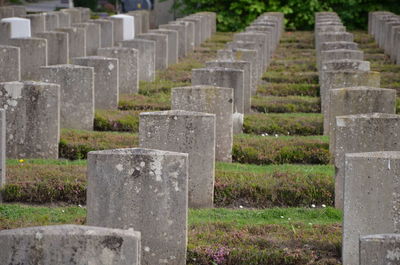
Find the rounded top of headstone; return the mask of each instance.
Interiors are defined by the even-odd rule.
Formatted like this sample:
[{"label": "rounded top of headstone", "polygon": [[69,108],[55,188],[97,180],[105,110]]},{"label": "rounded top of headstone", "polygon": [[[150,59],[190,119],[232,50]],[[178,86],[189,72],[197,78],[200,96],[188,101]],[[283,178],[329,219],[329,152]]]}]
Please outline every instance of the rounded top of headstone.
[{"label": "rounded top of headstone", "polygon": [[141,148],[123,148],[121,149],[110,149],[106,150],[92,151],[88,153],[88,157],[92,156],[93,155],[121,155],[140,156],[175,156],[188,157],[188,153],[181,153],[162,150],[151,149]]},{"label": "rounded top of headstone", "polygon": [[132,229],[124,230],[126,229],[119,229],[99,227],[78,225],[56,225],[52,226],[44,226],[23,228],[4,230],[0,231],[0,236],[15,235],[13,236],[20,235],[32,235],[39,239],[41,236],[48,235],[61,235],[59,236],[68,235],[77,235],[94,236],[92,237],[99,236],[115,235],[122,236],[129,236],[140,237],[140,232],[136,231]]},{"label": "rounded top of headstone", "polygon": [[381,151],[377,152],[371,152],[353,153],[349,153],[345,154],[346,158],[369,158],[388,159],[400,159],[400,151]]},{"label": "rounded top of headstone", "polygon": [[[370,235],[360,236],[360,240],[365,242],[372,241],[380,242],[383,241],[394,241],[399,242],[400,240],[400,234],[396,234],[395,233],[391,234],[376,234]],[[387,153],[391,153],[393,152],[389,152]],[[396,153],[398,152],[394,152],[392,153]],[[386,153],[388,152],[383,152]]]},{"label": "rounded top of headstone", "polygon": [[165,111],[147,112],[142,112],[138,115],[143,116],[168,116],[177,117],[177,116],[181,117],[185,117],[189,116],[191,117],[195,116],[200,117],[215,117],[215,114],[212,114],[203,112],[199,112],[183,110],[167,110],[169,111]]}]

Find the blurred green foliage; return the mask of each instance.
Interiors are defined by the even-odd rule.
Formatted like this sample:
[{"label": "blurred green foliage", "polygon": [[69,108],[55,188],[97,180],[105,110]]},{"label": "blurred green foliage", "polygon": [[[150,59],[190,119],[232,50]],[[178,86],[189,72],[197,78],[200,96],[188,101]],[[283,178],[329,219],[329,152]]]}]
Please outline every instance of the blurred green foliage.
[{"label": "blurred green foliage", "polygon": [[341,18],[348,29],[361,29],[367,27],[368,11],[387,10],[396,13],[400,13],[400,7],[399,0],[300,0],[203,0],[176,0],[174,7],[180,14],[184,15],[202,11],[211,11],[217,13],[218,27],[218,31],[235,31],[242,30],[260,15],[265,12],[283,12],[285,15],[286,28],[293,30],[308,30],[313,28],[314,22],[314,13],[321,11],[336,11]]}]

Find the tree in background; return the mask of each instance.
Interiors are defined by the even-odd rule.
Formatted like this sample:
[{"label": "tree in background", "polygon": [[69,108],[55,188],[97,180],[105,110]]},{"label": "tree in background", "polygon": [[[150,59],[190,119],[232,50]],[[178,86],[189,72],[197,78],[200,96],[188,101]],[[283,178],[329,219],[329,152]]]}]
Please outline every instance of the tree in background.
[{"label": "tree in background", "polygon": [[314,22],[314,13],[321,11],[336,11],[346,26],[350,29],[363,29],[367,27],[368,11],[387,10],[396,13],[400,13],[400,7],[399,0],[263,0],[176,0],[174,7],[178,13],[184,15],[202,11],[212,11],[217,13],[218,26],[218,30],[223,31],[236,31],[241,30],[261,14],[265,12],[283,12],[285,15],[286,29],[309,30],[313,28]]}]

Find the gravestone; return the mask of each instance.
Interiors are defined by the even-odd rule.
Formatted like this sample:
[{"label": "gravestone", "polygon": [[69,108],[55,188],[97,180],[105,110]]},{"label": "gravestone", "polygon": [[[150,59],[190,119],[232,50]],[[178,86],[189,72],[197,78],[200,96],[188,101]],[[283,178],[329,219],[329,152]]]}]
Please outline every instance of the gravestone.
[{"label": "gravestone", "polygon": [[187,40],[186,34],[187,36],[187,30],[185,26],[186,25],[178,24],[166,24],[164,25],[159,25],[159,28],[162,29],[173,30],[178,31],[178,57],[180,58],[184,58],[187,54],[187,45],[186,38]]},{"label": "gravestone", "polygon": [[95,109],[118,109],[119,91],[119,76],[118,59],[99,56],[89,56],[85,57],[72,58],[72,64],[90,67],[94,68],[94,87]]},{"label": "gravestone", "polygon": [[[399,178],[400,174],[400,152],[371,152],[369,153],[362,153],[346,154],[346,167],[344,187],[344,196],[345,200],[343,216],[343,245],[342,256],[343,264],[353,265],[357,265],[361,264],[359,258],[359,237],[367,235],[385,233],[399,233],[399,226],[400,220],[398,210],[399,204],[400,182]],[[366,263],[377,265],[378,263]]]},{"label": "gravestone", "polygon": [[155,57],[156,61],[155,62],[155,69],[158,70],[166,69],[168,65],[167,66],[168,58],[168,37],[167,35],[152,33],[147,33],[143,34],[139,34],[135,37],[138,39],[143,39],[148,40],[155,41],[156,52]]},{"label": "gravestone", "polygon": [[30,14],[25,17],[30,20],[31,30],[32,37],[33,36],[35,36],[35,34],[44,32],[46,31],[45,26],[46,26],[45,21],[45,15],[42,13],[38,14]]},{"label": "gravestone", "polygon": [[45,31],[52,31],[61,26],[59,24],[59,19],[57,15],[53,12],[45,12],[47,13],[43,13],[45,18]]},{"label": "gravestone", "polygon": [[3,264],[39,264],[43,265],[64,264],[96,264],[119,265],[140,265],[141,234],[131,229],[127,230],[85,226],[79,225],[58,225],[56,226],[47,226],[12,229],[0,231],[0,263]]},{"label": "gravestone", "polygon": [[75,65],[59,65],[55,66],[42,67],[40,70],[40,80],[46,82],[55,83],[60,85],[60,127],[65,128],[83,130],[93,130],[94,116],[94,69],[91,67],[86,67]]},{"label": "gravestone", "polygon": [[172,111],[148,112],[144,112],[140,113],[139,131],[139,142],[141,148],[155,149],[185,153],[189,153],[189,167],[188,171],[189,175],[188,186],[188,204],[190,208],[213,208],[214,190],[215,152],[215,114],[196,112],[181,110],[170,110]]},{"label": "gravestone", "polygon": [[400,150],[400,115],[381,113],[372,113],[370,114],[363,114],[340,116],[336,117],[335,149],[334,152],[334,162],[336,170],[335,183],[335,206],[338,208],[343,208],[343,190],[345,179],[345,154],[350,153],[385,151],[396,151]]},{"label": "gravestone", "polygon": [[173,30],[159,29],[157,30],[151,30],[148,32],[153,33],[167,35],[168,45],[168,58],[167,65],[177,64],[178,60],[178,42],[179,40],[178,31]]},{"label": "gravestone", "polygon": [[21,79],[20,56],[20,48],[11,46],[6,46],[0,45],[0,82],[18,81]]},{"label": "gravestone", "polygon": [[80,23],[82,22],[82,18],[81,11],[79,9],[73,8],[70,8],[66,9],[62,9],[59,11],[66,13],[70,15],[70,23]]},{"label": "gravestone", "polygon": [[[210,68],[214,68],[218,67],[234,69],[243,70],[244,85],[243,90],[243,98],[238,100],[243,101],[244,114],[245,113],[250,113],[251,107],[251,91],[252,87],[251,72],[251,66],[250,62],[234,60],[217,60],[219,61],[214,61],[206,62],[206,67]],[[242,92],[240,92],[240,95],[242,95]]]},{"label": "gravestone", "polygon": [[396,91],[392,89],[388,89],[372,87],[360,87],[350,87],[330,90],[329,103],[329,117],[324,118],[324,122],[329,123],[327,136],[329,136],[329,148],[332,154],[335,149],[336,116],[372,113],[382,113],[395,114],[396,104]]},{"label": "gravestone", "polygon": [[173,88],[171,96],[171,106],[173,110],[184,110],[216,114],[216,138],[215,157],[217,161],[228,162],[232,162],[233,124],[232,116],[233,110],[233,99],[234,97],[232,88],[228,88],[208,86],[194,86],[188,87]]},{"label": "gravestone", "polygon": [[22,82],[10,82],[0,83],[0,89],[2,96],[0,99],[0,107],[6,111],[6,116],[9,122],[6,125],[7,158],[19,159],[20,158],[33,158],[58,159],[58,148],[60,133],[60,86],[53,84],[30,81]]},{"label": "gravestone", "polygon": [[155,72],[156,50],[156,45],[155,41],[146,40],[138,39],[133,39],[135,40],[123,41],[118,44],[122,47],[133,48],[138,50],[139,58],[139,80],[151,82],[155,80]]},{"label": "gravestone", "polygon": [[113,26],[113,22],[112,20],[100,19],[94,19],[89,21],[90,23],[94,23],[100,25],[100,29],[101,35],[100,33],[101,38],[100,45],[101,48],[109,47],[113,47],[114,45],[114,39]]},{"label": "gravestone", "polygon": [[242,133],[243,128],[244,106],[244,71],[236,69],[228,68],[222,68],[212,68],[192,69],[192,85],[206,85],[217,86],[222,87],[233,88],[234,92],[234,98],[233,121],[233,133],[238,134]]},{"label": "gravestone", "polygon": [[72,27],[68,28],[60,28],[56,29],[57,31],[62,32],[68,33],[68,38],[69,56],[69,60],[70,62],[72,58],[78,57],[82,57],[86,56],[86,30],[83,28]]},{"label": "gravestone", "polygon": [[113,22],[114,42],[117,43],[121,41],[130,40],[134,39],[135,37],[134,17],[127,15],[120,14],[116,15],[110,16],[110,18]]},{"label": "gravestone", "polygon": [[31,36],[31,28],[30,21],[29,19],[21,18],[11,17],[9,18],[5,18],[0,20],[1,23],[0,28],[0,39],[19,38],[30,38]]},{"label": "gravestone", "polygon": [[400,249],[400,234],[378,234],[362,236],[360,239],[360,244],[359,248],[360,254],[360,265],[381,265],[396,264],[400,259],[399,253]]},{"label": "gravestone", "polygon": [[85,22],[87,23],[78,23],[72,24],[73,27],[82,28],[86,29],[85,30],[86,38],[85,43],[86,41],[86,56],[92,56],[97,54],[97,49],[100,48],[101,38],[101,34],[100,25],[95,23],[91,23]]},{"label": "gravestone", "polygon": [[182,265],[186,263],[188,200],[188,154],[156,150],[134,148],[132,149],[119,149],[89,152],[88,157],[87,225],[126,229],[131,228],[141,232],[142,264],[161,264]]},{"label": "gravestone", "polygon": [[62,32],[58,32],[54,31],[52,32],[47,32],[37,33],[35,36],[39,38],[46,39],[47,41],[47,51],[48,65],[67,64],[69,60],[69,46],[68,33]]},{"label": "gravestone", "polygon": [[138,58],[138,50],[131,48],[115,47],[110,48],[100,48],[97,55],[112,58],[118,58],[119,80],[119,94],[130,94],[137,93],[139,88],[139,84],[138,73],[139,69]]}]

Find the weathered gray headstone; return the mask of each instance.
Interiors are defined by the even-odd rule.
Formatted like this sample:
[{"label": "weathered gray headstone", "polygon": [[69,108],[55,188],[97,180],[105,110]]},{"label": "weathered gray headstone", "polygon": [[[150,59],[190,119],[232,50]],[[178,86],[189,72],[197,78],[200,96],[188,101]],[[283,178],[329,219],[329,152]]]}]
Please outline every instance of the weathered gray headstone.
[{"label": "weathered gray headstone", "polygon": [[179,36],[178,45],[178,54],[179,58],[182,58],[186,56],[187,54],[187,46],[186,48],[187,42],[186,43],[187,36],[186,38],[187,33],[185,25],[179,24],[166,24],[164,25],[159,25],[160,30],[161,29],[165,29],[178,31],[178,38]]},{"label": "weathered gray headstone", "polygon": [[67,64],[69,60],[69,46],[68,33],[62,32],[58,32],[55,31],[51,32],[47,32],[37,33],[36,36],[43,39],[47,39],[47,51],[48,65]]},{"label": "weathered gray headstone", "polygon": [[20,56],[20,48],[11,46],[6,46],[0,45],[0,82],[18,81],[21,79]]},{"label": "weathered gray headstone", "polygon": [[79,23],[83,22],[82,19],[81,11],[79,9],[73,8],[70,8],[66,9],[62,9],[59,11],[67,13],[70,15],[71,24],[74,23]]},{"label": "weathered gray headstone", "polygon": [[0,231],[0,263],[13,265],[16,264],[39,264],[43,265],[64,264],[97,264],[120,265],[140,265],[141,234],[131,229],[127,230],[85,226],[79,225],[61,225],[57,226],[49,226],[22,228]]},{"label": "weathered gray headstone", "polygon": [[216,87],[210,86],[193,86],[191,87],[187,87],[173,88],[172,90],[171,99],[172,109],[177,110],[197,111],[198,112],[212,113],[216,115],[216,161],[231,162],[232,160],[233,125],[232,115],[233,111],[233,89],[231,88]]},{"label": "weathered gray headstone", "polygon": [[46,82],[55,83],[60,85],[60,124],[61,128],[67,128],[85,130],[93,130],[94,116],[94,71],[92,67],[86,67],[75,65],[60,65],[56,66],[41,67],[40,71],[40,80]]},{"label": "weathered gray headstone", "polygon": [[141,232],[142,264],[161,264],[182,265],[186,263],[188,200],[188,155],[184,154],[165,151],[135,148],[133,149],[120,149],[89,152],[88,159],[87,224],[92,225],[106,227],[127,229],[132,227],[136,230]]},{"label": "weathered gray headstone", "polygon": [[83,28],[69,27],[71,28],[59,28],[55,30],[57,31],[64,32],[68,33],[68,38],[69,56],[69,60],[76,57],[81,57],[86,56],[86,30]]},{"label": "weathered gray headstone", "polygon": [[24,39],[13,39],[9,40],[8,45],[15,46],[20,48],[21,70],[21,78],[24,80],[34,80],[37,75],[39,67],[46,66],[48,61],[47,52],[47,40],[43,39],[35,38],[28,38]]},{"label": "weathered gray headstone", "polygon": [[114,39],[113,26],[113,22],[112,20],[100,19],[95,19],[93,20],[89,20],[90,23],[94,23],[100,25],[100,33],[101,31],[100,37],[101,35],[100,47],[104,48],[106,47],[110,47],[114,46]]},{"label": "weathered gray headstone", "polygon": [[[321,104],[322,113],[328,117],[329,117],[329,89],[339,88],[354,87],[359,86],[376,87],[380,87],[380,73],[372,71],[348,70],[341,70],[339,71],[324,71],[320,86]],[[328,133],[329,129],[323,132]]]},{"label": "weathered gray headstone", "polygon": [[91,56],[96,55],[98,47],[99,48],[100,48],[101,38],[101,32],[100,25],[95,23],[90,23],[86,22],[84,23],[78,23],[72,24],[73,27],[82,28],[86,29],[85,30],[86,38],[86,56]]},{"label": "weathered gray headstone", "polygon": [[87,57],[80,57],[72,59],[73,64],[82,66],[93,67],[94,71],[94,89],[95,105],[95,109],[118,109],[119,93],[119,76],[118,59],[99,56],[89,56]]},{"label": "weathered gray headstone", "polygon": [[53,12],[46,12],[45,14],[44,12],[45,22],[45,31],[52,31],[59,27],[59,19],[57,15]]},{"label": "weathered gray headstone", "polygon": [[157,70],[161,70],[167,68],[168,56],[168,36],[163,34],[150,33],[146,33],[144,34],[139,34],[135,37],[138,39],[143,39],[148,40],[155,41],[156,47],[156,54],[155,56],[156,60],[155,69]]},{"label": "weathered gray headstone", "polygon": [[329,117],[324,117],[324,124],[329,123],[327,127],[329,130],[327,134],[330,140],[329,148],[332,153],[335,149],[336,116],[372,113],[384,113],[395,114],[396,104],[396,91],[392,89],[388,89],[372,87],[346,87],[348,88],[332,89],[330,90],[329,103]]},{"label": "weathered gray headstone", "polygon": [[[400,182],[400,152],[373,152],[369,153],[355,153],[346,155],[346,167],[344,187],[344,196],[345,200],[343,218],[343,237],[342,258],[343,264],[352,265],[359,265],[359,240],[360,236],[383,233],[399,233],[400,216],[398,210],[399,206]],[[393,263],[382,263],[386,265],[393,264],[397,264],[398,260]],[[382,137],[388,137],[388,134],[382,134]],[[377,265],[380,263],[366,263]],[[385,123],[380,125],[390,125]],[[398,137],[392,137],[397,139],[398,142]],[[390,138],[388,142],[392,142]]]},{"label": "weathered gray headstone", "polygon": [[251,63],[246,61],[230,60],[217,60],[219,61],[214,61],[206,62],[206,67],[211,68],[221,67],[224,68],[229,68],[234,69],[243,70],[244,85],[243,89],[243,103],[244,113],[249,113],[251,109],[251,90],[252,86],[251,71]]},{"label": "weathered gray headstone", "polygon": [[45,158],[58,159],[58,149],[60,130],[60,85],[39,82],[27,81],[23,82],[10,82],[0,83],[0,89],[1,93],[0,102],[0,107],[6,110],[6,114],[8,121],[6,125],[7,157],[16,159],[19,158]]},{"label": "weathered gray headstone", "polygon": [[196,112],[181,110],[170,110],[172,111],[150,112],[144,112],[140,113],[139,131],[139,142],[141,148],[155,149],[185,153],[189,153],[188,203],[191,208],[213,208],[214,188],[215,154],[215,114]]},{"label": "weathered gray headstone", "polygon": [[334,157],[334,163],[336,168],[335,185],[335,206],[338,208],[343,208],[343,191],[345,175],[345,154],[350,153],[366,152],[385,151],[400,151],[400,115],[381,113],[373,113],[371,114],[362,114],[342,116],[336,116],[336,123],[335,144]]},{"label": "weathered gray headstone", "polygon": [[44,32],[45,30],[46,32],[45,26],[46,28],[45,15],[42,13],[38,14],[30,14],[25,17],[29,19],[30,19],[31,28],[31,32],[32,36],[35,36],[35,34]]},{"label": "weathered gray headstone", "polygon": [[174,30],[159,29],[157,30],[151,30],[148,32],[153,33],[162,34],[167,35],[168,43],[168,59],[167,64],[170,65],[174,64],[178,62],[178,47],[179,35],[178,31]]},{"label": "weathered gray headstone", "polygon": [[119,94],[128,94],[137,93],[139,88],[139,80],[138,76],[139,66],[138,50],[132,48],[116,47],[110,48],[100,48],[98,51],[98,55],[101,56],[113,58],[117,58],[119,67]]},{"label": "weathered gray headstone", "polygon": [[156,50],[156,42],[154,41],[139,39],[135,39],[133,40],[123,41],[118,44],[122,47],[133,48],[138,50],[139,54],[139,80],[151,82],[155,80],[155,72]]},{"label": "weathered gray headstone", "polygon": [[362,236],[360,239],[360,244],[359,248],[360,254],[360,265],[384,265],[395,264],[399,262],[400,258],[400,234],[396,234],[378,234]]}]

